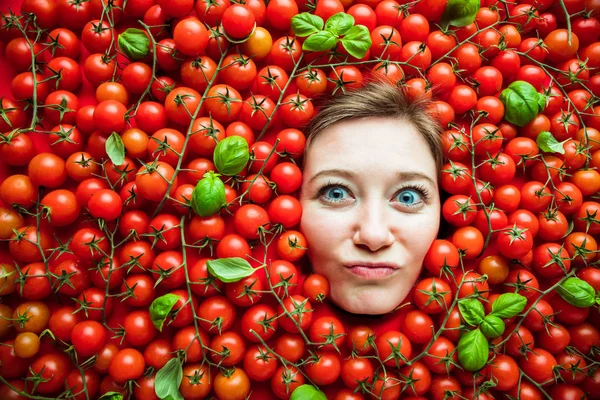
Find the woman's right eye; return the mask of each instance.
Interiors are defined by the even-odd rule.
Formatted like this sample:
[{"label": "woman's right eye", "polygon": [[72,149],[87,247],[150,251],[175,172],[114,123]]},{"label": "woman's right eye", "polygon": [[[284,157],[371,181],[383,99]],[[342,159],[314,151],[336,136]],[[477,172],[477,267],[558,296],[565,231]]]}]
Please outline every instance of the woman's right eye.
[{"label": "woman's right eye", "polygon": [[320,197],[327,202],[333,203],[342,201],[346,198],[348,194],[348,190],[342,186],[338,185],[329,185],[324,187],[319,191]]}]

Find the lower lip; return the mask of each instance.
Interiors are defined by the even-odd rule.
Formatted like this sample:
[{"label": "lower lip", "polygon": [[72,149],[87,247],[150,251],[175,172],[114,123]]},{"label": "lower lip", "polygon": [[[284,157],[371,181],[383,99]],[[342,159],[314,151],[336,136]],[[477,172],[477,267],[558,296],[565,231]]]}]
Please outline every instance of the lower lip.
[{"label": "lower lip", "polygon": [[395,269],[385,267],[381,268],[369,267],[350,267],[349,271],[358,276],[368,279],[375,279],[384,278],[389,276],[395,272]]}]

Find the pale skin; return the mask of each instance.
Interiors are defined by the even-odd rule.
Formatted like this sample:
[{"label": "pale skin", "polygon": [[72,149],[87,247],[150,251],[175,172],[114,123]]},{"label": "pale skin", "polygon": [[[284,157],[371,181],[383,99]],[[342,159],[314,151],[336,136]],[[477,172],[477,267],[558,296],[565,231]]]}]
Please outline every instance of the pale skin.
[{"label": "pale skin", "polygon": [[[330,282],[330,300],[349,313],[378,315],[391,312],[403,302],[419,276],[426,253],[438,234],[440,219],[440,203],[436,164],[424,138],[410,123],[396,119],[379,117],[337,123],[322,131],[310,145],[305,154],[305,166],[300,196],[303,212],[300,228],[308,242],[308,256],[314,272],[324,275]],[[357,263],[382,263],[393,267],[350,267]]]}]

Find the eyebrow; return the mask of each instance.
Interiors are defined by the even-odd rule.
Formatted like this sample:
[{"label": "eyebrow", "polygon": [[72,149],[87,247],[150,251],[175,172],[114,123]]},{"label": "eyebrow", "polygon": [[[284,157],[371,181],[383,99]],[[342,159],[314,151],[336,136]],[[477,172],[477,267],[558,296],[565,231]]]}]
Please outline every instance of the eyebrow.
[{"label": "eyebrow", "polygon": [[[401,180],[406,181],[423,180],[427,181],[434,187],[438,186],[437,185],[432,178],[421,172],[415,171],[396,171],[396,177]],[[354,173],[348,170],[338,169],[329,169],[327,170],[323,170],[314,175],[309,181],[309,184],[318,178],[324,176],[335,175],[342,176],[346,178],[351,178],[356,177]]]}]

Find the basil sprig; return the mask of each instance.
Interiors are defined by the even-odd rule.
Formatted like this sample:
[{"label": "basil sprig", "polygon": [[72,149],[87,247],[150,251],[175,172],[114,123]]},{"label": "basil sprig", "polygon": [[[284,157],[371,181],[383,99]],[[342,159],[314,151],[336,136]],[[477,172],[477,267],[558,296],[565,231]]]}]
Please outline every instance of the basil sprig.
[{"label": "basil sprig", "polygon": [[488,360],[489,355],[488,352],[488,342],[481,330],[478,328],[465,333],[460,338],[457,348],[458,354],[458,360],[465,369],[469,371],[475,371],[479,370],[485,366]]},{"label": "basil sprig", "polygon": [[558,294],[568,303],[576,307],[583,308],[587,308],[592,306],[595,304],[600,304],[600,298],[596,298],[596,293],[593,287],[588,283],[580,278],[570,277],[558,286],[557,289]]},{"label": "basil sprig", "polygon": [[541,150],[547,153],[555,153],[564,154],[565,152],[563,145],[569,140],[561,141],[563,142],[558,142],[551,132],[546,131],[542,131],[536,139],[536,143]]},{"label": "basil sprig", "polygon": [[120,135],[116,132],[112,132],[112,133],[107,139],[105,143],[105,149],[108,156],[115,166],[121,166],[124,162],[125,154],[125,150],[124,143]]},{"label": "basil sprig", "polygon": [[224,184],[219,177],[221,175],[212,171],[207,171],[202,179],[198,182],[192,193],[191,205],[194,212],[201,217],[208,217],[217,213],[226,203],[226,197]]},{"label": "basil sprig", "polygon": [[220,173],[227,176],[234,176],[243,170],[248,162],[250,157],[248,142],[240,136],[230,136],[220,141],[215,148],[213,155],[214,164]]},{"label": "basil sprig", "polygon": [[502,318],[511,318],[522,312],[526,305],[527,300],[524,296],[514,293],[506,293],[499,296],[492,305],[492,312],[486,316],[484,307],[479,300],[471,298],[458,300],[458,305],[461,316],[468,324],[477,328],[463,334],[460,338],[457,348],[459,362],[467,371],[476,371],[484,367],[488,360],[488,339],[493,339],[502,335],[505,330],[505,324]]},{"label": "basil sprig", "polygon": [[120,50],[124,53],[126,57],[132,60],[138,60],[143,58],[149,54],[150,50],[150,40],[144,31],[136,28],[129,28],[118,36],[118,42]]},{"label": "basil sprig", "polygon": [[306,384],[297,387],[292,393],[289,400],[326,400],[327,398],[325,394],[314,386]]},{"label": "basil sprig", "polygon": [[236,282],[251,275],[255,271],[246,259],[238,257],[233,257],[229,258],[223,258],[207,261],[207,269],[211,274],[223,282],[227,283]]},{"label": "basil sprig", "polygon": [[501,92],[500,99],[505,107],[505,111],[504,118],[508,121],[518,126],[522,127],[535,118],[535,116],[544,110],[546,101],[546,97],[538,92],[530,83],[523,81],[514,81],[505,89]]},{"label": "basil sprig", "polygon": [[162,400],[183,400],[184,398],[180,393],[179,388],[183,378],[183,371],[181,361],[177,358],[172,358],[156,373],[155,380],[155,394]]},{"label": "basil sprig", "polygon": [[447,4],[441,20],[440,25],[445,29],[449,26],[463,27],[473,23],[480,8],[480,0],[449,0]]},{"label": "basil sprig", "polygon": [[151,320],[155,327],[160,331],[162,331],[163,325],[166,319],[174,306],[180,298],[180,297],[174,294],[166,294],[162,296],[155,299],[150,306],[149,311]]},{"label": "basil sprig", "polygon": [[340,42],[346,51],[352,56],[359,59],[364,57],[371,46],[372,42],[368,28],[363,25],[354,25],[355,21],[352,16],[343,12],[338,13],[330,17],[325,24],[321,17],[306,12],[295,15],[292,19],[292,28],[296,36],[302,37],[306,37],[301,48],[306,51],[328,51],[336,47]]}]

